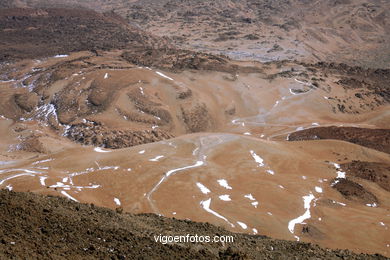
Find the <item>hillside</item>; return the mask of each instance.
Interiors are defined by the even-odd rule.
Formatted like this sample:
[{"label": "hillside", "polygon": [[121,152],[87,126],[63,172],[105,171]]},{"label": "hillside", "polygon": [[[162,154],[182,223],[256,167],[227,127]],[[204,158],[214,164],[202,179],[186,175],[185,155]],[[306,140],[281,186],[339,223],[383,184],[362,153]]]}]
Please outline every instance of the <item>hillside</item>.
[{"label": "hillside", "polygon": [[[315,62],[319,61],[338,62],[361,66],[389,68],[390,56],[389,50],[390,44],[390,5],[389,1],[369,0],[343,0],[321,1],[294,0],[288,1],[255,0],[227,1],[223,0],[213,1],[192,0],[188,1],[168,0],[148,0],[128,1],[112,0],[110,1],[98,1],[68,2],[69,6],[79,5],[102,12],[113,10],[133,24],[157,35],[171,37],[181,48],[226,54],[235,59],[251,59],[261,61],[268,61],[288,59]],[[64,5],[63,1],[53,0],[38,0],[30,1],[20,0],[14,2],[14,6],[23,6],[40,7],[44,6],[55,7]]]},{"label": "hillside", "polygon": [[[0,247],[0,258],[11,258],[16,257],[34,259],[65,258],[99,258],[124,259],[129,257],[133,258],[159,258],[163,255],[167,255],[171,258],[222,259],[268,259],[277,257],[281,259],[289,259],[293,257],[306,258],[316,257],[340,259],[386,259],[378,255],[354,254],[347,250],[327,250],[311,244],[291,242],[271,239],[263,236],[254,236],[242,234],[235,234],[207,223],[196,223],[189,221],[170,219],[150,214],[133,215],[125,213],[121,214],[112,210],[97,207],[92,204],[81,204],[57,197],[47,197],[26,193],[17,193],[0,190],[0,208],[1,212],[0,231],[1,238]],[[176,235],[197,234],[205,236],[233,236],[234,243],[197,243],[163,244],[155,241],[153,236],[166,235]],[[27,215],[32,217],[27,222],[23,217]],[[169,226],[169,232],[164,228]]]},{"label": "hillside", "polygon": [[37,58],[65,54],[71,52],[87,50],[104,50],[142,47],[165,46],[164,40],[155,37],[131,26],[121,17],[113,13],[108,13],[100,14],[90,10],[80,9],[0,9],[0,62],[17,59],[30,58]]}]

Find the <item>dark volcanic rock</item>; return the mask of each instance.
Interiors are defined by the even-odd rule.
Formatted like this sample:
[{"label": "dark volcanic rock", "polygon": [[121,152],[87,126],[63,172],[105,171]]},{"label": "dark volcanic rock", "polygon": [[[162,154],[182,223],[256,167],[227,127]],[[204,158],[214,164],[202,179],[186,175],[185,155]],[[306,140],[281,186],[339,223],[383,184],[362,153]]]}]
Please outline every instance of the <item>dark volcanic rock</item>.
[{"label": "dark volcanic rock", "polygon": [[353,143],[381,151],[381,152],[390,153],[390,129],[372,129],[349,127],[338,127],[332,126],[330,127],[319,127],[307,129],[300,131],[295,132],[289,135],[289,141],[311,140],[320,139],[332,139],[341,140]]},{"label": "dark volcanic rock", "polygon": [[377,184],[385,190],[390,191],[390,164],[375,162],[351,161],[353,162],[341,164],[341,168],[347,173],[348,176],[352,176],[367,180],[373,182]]},{"label": "dark volcanic rock", "polygon": [[368,191],[361,185],[348,179],[340,178],[338,178],[333,182],[332,187],[338,191],[346,198],[350,200],[355,200],[361,202],[365,204],[378,204],[378,200],[376,196],[370,192]]},{"label": "dark volcanic rock", "polygon": [[71,126],[67,131],[66,135],[72,140],[86,145],[91,145],[108,148],[115,149],[123,148],[154,142],[160,141],[165,139],[169,139],[174,137],[173,135],[167,132],[160,129],[150,130],[110,129],[98,123],[94,122],[87,122]]},{"label": "dark volcanic rock", "polygon": [[176,71],[180,71],[186,69],[205,70],[209,70],[229,72],[234,72],[238,70],[238,66],[230,64],[228,58],[226,57],[208,54],[185,50],[181,50],[170,48],[162,48],[160,49],[155,49],[133,50],[125,52],[122,56],[124,59],[134,64],[151,67],[156,67]]},{"label": "dark volcanic rock", "polygon": [[120,17],[112,13],[100,14],[90,10],[82,9],[16,9],[0,9],[0,62],[17,59],[42,57],[49,56],[77,51],[102,49],[103,50],[131,48],[145,46],[165,46],[167,42],[152,36],[129,25]]}]

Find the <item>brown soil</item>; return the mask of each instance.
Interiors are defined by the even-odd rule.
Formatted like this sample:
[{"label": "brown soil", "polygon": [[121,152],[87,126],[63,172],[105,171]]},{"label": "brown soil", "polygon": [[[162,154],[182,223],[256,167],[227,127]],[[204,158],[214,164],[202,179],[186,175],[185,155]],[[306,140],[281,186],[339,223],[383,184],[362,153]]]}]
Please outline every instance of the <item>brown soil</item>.
[{"label": "brown soil", "polygon": [[[271,239],[263,236],[257,236],[233,233],[207,223],[199,223],[183,220],[170,219],[151,214],[134,215],[97,207],[92,204],[79,204],[63,198],[37,195],[30,193],[18,193],[0,190],[0,236],[0,257],[10,259],[28,258],[33,259],[49,259],[69,258],[76,259],[109,258],[114,259],[137,258],[160,259],[168,255],[172,258],[213,259],[268,259],[272,258],[285,259],[297,258],[302,259],[312,258],[341,259],[386,259],[379,255],[354,254],[347,250],[327,250],[311,244]],[[180,235],[193,234],[214,236],[229,235],[234,237],[234,243],[193,243],[171,244],[164,245],[154,241],[154,236],[165,235]]]},{"label": "brown soil", "polygon": [[[195,82],[190,86],[179,81],[163,79],[151,69],[138,67],[129,61],[145,66],[152,66],[182,73],[191,69],[205,73],[218,71],[224,79],[216,84],[240,84],[236,75],[241,74],[244,80],[246,76],[259,75],[264,83],[272,85],[273,81],[280,80],[293,81],[298,77],[310,86],[305,89],[293,89],[298,95],[310,91],[325,92],[327,96],[331,88],[339,93],[344,90],[353,92],[346,94],[347,98],[329,97],[325,102],[331,105],[333,114],[363,114],[376,108],[386,106],[389,102],[386,91],[380,91],[386,87],[387,76],[381,77],[379,72],[368,73],[365,82],[372,82],[371,87],[361,86],[349,87],[341,84],[331,85],[333,78],[355,79],[359,73],[359,68],[340,65],[344,70],[328,69],[332,65],[322,66],[305,64],[300,71],[290,70],[274,73],[272,66],[299,66],[295,63],[255,64],[238,63],[223,57],[173,49],[160,49],[156,48],[141,55],[135,51],[99,52],[98,56],[92,52],[79,52],[63,60],[53,58],[46,61],[49,65],[4,64],[1,77],[5,80],[14,80],[9,89],[0,96],[0,114],[15,120],[28,119],[40,119],[49,125],[62,136],[65,125],[70,128],[67,135],[78,142],[116,148],[120,148],[162,140],[188,133],[229,129],[226,125],[220,126],[222,121],[228,122],[238,116],[235,105],[229,91],[226,97],[220,99],[225,107],[221,113],[220,105],[202,101],[220,93],[209,94],[212,89],[203,89]],[[373,137],[357,140],[358,144],[366,142],[369,148],[376,142],[385,142],[380,149],[388,149],[388,139],[382,139],[375,133]],[[91,127],[80,124],[85,118],[100,125]],[[153,86],[157,77],[161,85],[158,89]],[[331,138],[331,135],[320,134],[315,138]],[[295,140],[298,133],[290,134],[290,140]],[[25,66],[32,66],[31,70],[19,70]],[[251,89],[253,97],[261,92]],[[348,136],[362,130],[352,129]],[[204,74],[194,74],[201,81]],[[246,108],[244,114],[251,115],[250,109]],[[155,131],[150,130],[155,126],[160,128]],[[103,140],[99,135],[108,136]],[[317,131],[312,128],[304,131]],[[145,89],[146,93],[141,92],[140,89]],[[246,103],[240,106],[249,107]],[[214,73],[210,78],[215,79]],[[114,123],[111,118],[116,118]],[[152,88],[151,92],[146,90]]]},{"label": "brown soil", "polygon": [[341,164],[341,168],[347,173],[348,176],[352,176],[367,180],[373,182],[377,184],[385,190],[390,191],[390,165],[385,163],[371,162],[355,161],[351,161],[353,162]]},{"label": "brown soil", "polygon": [[21,94],[15,94],[15,102],[19,107],[28,112],[30,112],[37,106],[39,101],[39,97],[34,93],[25,93]]},{"label": "brown soil", "polygon": [[300,131],[295,132],[290,134],[288,140],[291,141],[312,140],[321,139],[332,139],[341,140],[357,144],[374,149],[387,153],[390,153],[390,129],[370,129],[350,127],[333,127],[319,127],[307,129]]}]

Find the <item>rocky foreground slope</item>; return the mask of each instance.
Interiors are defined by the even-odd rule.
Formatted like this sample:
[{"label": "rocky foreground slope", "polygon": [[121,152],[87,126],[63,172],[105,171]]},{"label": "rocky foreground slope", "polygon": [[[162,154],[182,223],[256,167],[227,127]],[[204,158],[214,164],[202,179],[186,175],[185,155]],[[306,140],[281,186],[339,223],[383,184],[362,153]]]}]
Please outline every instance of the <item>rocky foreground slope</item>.
[{"label": "rocky foreground slope", "polygon": [[[42,196],[29,193],[19,193],[0,190],[0,257],[10,259],[26,258],[31,259],[75,258],[90,259],[96,258],[125,259],[160,259],[166,256],[173,259],[183,258],[204,259],[287,259],[295,258],[304,259],[314,258],[333,259],[387,259],[379,255],[355,254],[347,250],[335,250],[323,249],[315,245],[271,239],[267,237],[232,233],[208,223],[199,223],[183,220],[170,219],[150,214],[134,215],[97,207],[92,204],[82,204],[73,202],[63,198]],[[233,236],[235,243],[198,243],[164,244],[155,241],[153,236],[166,235],[183,235],[187,234],[209,236]]]}]

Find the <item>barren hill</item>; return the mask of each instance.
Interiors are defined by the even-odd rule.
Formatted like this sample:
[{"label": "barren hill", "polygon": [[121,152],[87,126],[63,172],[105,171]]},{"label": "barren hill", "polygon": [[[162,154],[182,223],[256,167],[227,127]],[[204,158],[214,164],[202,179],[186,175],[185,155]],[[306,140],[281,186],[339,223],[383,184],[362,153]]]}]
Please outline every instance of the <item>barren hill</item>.
[{"label": "barren hill", "polygon": [[100,14],[91,10],[81,9],[16,9],[0,9],[0,61],[5,61],[15,59],[44,57],[76,51],[89,50],[129,49],[140,47],[165,46],[164,40],[153,36],[129,25],[124,19],[113,13],[108,13]]}]

